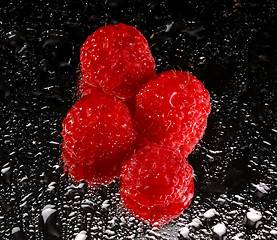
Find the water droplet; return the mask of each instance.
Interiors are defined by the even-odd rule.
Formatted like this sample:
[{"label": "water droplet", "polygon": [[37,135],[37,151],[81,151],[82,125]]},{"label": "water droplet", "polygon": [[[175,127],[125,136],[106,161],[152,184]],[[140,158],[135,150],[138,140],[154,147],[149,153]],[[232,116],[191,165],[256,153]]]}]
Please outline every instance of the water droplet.
[{"label": "water droplet", "polygon": [[27,240],[27,238],[23,231],[18,227],[13,227],[15,228],[12,228],[11,232],[15,240]]}]

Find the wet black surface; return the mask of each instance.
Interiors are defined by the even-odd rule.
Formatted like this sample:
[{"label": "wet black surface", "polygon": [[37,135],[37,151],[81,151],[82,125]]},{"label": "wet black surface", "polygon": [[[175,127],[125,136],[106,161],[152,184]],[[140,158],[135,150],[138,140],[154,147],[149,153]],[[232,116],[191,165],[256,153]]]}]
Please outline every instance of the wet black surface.
[{"label": "wet black surface", "polygon": [[[8,1],[0,3],[0,158],[1,177],[0,186],[0,239],[75,239],[76,235],[83,239],[185,239],[184,227],[188,229],[190,239],[277,239],[276,180],[277,176],[276,161],[277,129],[276,117],[277,69],[276,1],[159,1],[80,1],[53,2],[43,1]],[[61,123],[67,111],[76,99],[76,81],[79,70],[79,50],[88,35],[102,25],[119,22],[135,26],[147,37],[159,72],[174,68],[191,71],[202,81],[210,92],[213,106],[205,136],[189,159],[194,168],[196,177],[196,193],[191,207],[179,218],[162,229],[149,228],[127,214],[119,203],[118,186],[116,182],[107,188],[89,189],[84,181],[79,184],[70,182],[60,162]],[[214,227],[218,223],[226,225],[226,232],[221,237]],[[207,216],[211,208],[216,210],[215,217]]]}]

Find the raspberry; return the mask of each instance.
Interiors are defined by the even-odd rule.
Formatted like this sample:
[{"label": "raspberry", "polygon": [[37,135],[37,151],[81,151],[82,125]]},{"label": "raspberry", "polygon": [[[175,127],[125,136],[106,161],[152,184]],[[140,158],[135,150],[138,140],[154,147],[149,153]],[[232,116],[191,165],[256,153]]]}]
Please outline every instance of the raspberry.
[{"label": "raspberry", "polygon": [[180,153],[183,155],[181,156],[187,157],[193,150],[195,146],[198,142],[203,137],[205,130],[207,126],[207,119],[203,119],[202,123],[200,122],[196,125],[194,131],[191,132],[186,139],[186,141],[179,147]]},{"label": "raspberry", "polygon": [[80,94],[81,92],[81,96],[83,96],[91,94],[91,92],[98,91],[104,92],[103,91],[99,86],[94,86],[90,85],[85,81],[84,80],[85,78],[86,77],[81,75],[78,82],[79,92]]},{"label": "raspberry", "polygon": [[121,197],[126,207],[135,215],[142,220],[152,225],[156,222],[161,225],[167,223],[172,219],[178,217],[189,205],[192,199],[194,190],[193,177],[193,171],[191,166],[184,160],[180,154],[168,147],[151,144],[139,150],[132,155],[128,161],[123,164],[120,180],[120,191]]},{"label": "raspberry", "polygon": [[[135,96],[139,90],[147,81],[151,77],[155,74],[155,63],[147,42],[143,35],[138,30],[131,26],[130,26],[121,23],[117,25],[108,25],[110,26],[100,28],[87,38],[80,51],[81,70],[83,74],[83,82],[91,86],[100,86],[107,93],[115,96],[128,103],[131,101],[135,105]],[[87,86],[82,90],[86,91]]]},{"label": "raspberry", "polygon": [[102,92],[93,89],[90,94],[82,97],[68,112],[66,117],[63,121],[63,129],[62,133],[63,139],[63,150],[62,157],[65,163],[68,167],[69,172],[75,180],[85,179],[89,184],[98,183],[108,184],[113,180],[115,176],[119,176],[122,160],[125,156],[133,143],[136,135],[128,108],[124,103],[117,99]]},{"label": "raspberry", "polygon": [[193,149],[195,145],[203,136],[206,125],[206,121],[211,109],[210,101],[210,97],[208,92],[197,78],[186,72],[176,71],[168,71],[158,75],[157,77],[147,83],[139,92],[137,96],[136,109],[136,122],[137,128],[144,138],[144,141],[167,145],[176,149],[181,146],[181,152],[185,158]]}]

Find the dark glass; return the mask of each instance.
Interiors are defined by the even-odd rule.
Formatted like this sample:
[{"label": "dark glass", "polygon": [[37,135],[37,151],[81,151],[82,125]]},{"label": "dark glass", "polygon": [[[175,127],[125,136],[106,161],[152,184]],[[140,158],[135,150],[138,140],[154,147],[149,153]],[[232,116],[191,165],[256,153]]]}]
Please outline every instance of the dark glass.
[{"label": "dark glass", "polygon": [[[184,1],[99,0],[35,1],[12,0],[0,2],[0,167],[1,171],[0,190],[0,239],[73,239],[79,234],[80,239],[186,239],[183,227],[188,227],[190,239],[230,239],[236,236],[242,239],[273,239],[277,237],[276,181],[277,177],[276,162],[277,130],[276,98],[277,90],[277,67],[276,1],[220,1],[216,0]],[[120,203],[118,191],[118,180],[107,187],[101,186],[97,189],[89,188],[85,182],[74,183],[63,170],[63,164],[60,159],[62,120],[77,98],[77,80],[79,76],[79,50],[86,38],[101,26],[120,22],[135,26],[142,32],[148,41],[159,73],[171,69],[190,71],[204,83],[211,96],[212,108],[205,135],[188,159],[195,172],[195,195],[191,206],[177,219],[160,229],[149,227],[129,215]],[[214,216],[206,217],[207,210],[216,209]],[[227,230],[221,227],[215,228],[218,223],[224,224]]]}]

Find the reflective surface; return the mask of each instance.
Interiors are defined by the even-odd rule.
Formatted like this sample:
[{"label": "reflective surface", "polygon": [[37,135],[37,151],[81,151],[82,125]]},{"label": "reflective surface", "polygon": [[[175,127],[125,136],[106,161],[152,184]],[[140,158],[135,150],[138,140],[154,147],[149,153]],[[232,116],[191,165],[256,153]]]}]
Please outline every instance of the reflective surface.
[{"label": "reflective surface", "polygon": [[[189,1],[162,1],[147,1],[100,1],[68,1],[58,4],[42,1],[36,4],[25,1],[1,2],[0,25],[1,42],[0,47],[0,152],[1,160],[0,203],[0,239],[173,239],[221,239],[277,239],[276,178],[276,145],[277,141],[276,106],[276,5],[275,1],[264,1],[258,4],[250,1],[241,2],[203,1],[197,3]],[[76,93],[80,47],[88,35],[102,25],[120,22],[135,26],[145,35],[148,41],[159,73],[173,68],[192,71],[205,85],[211,94],[212,108],[205,136],[197,148],[188,158],[195,171],[196,194],[191,206],[182,216],[161,229],[149,228],[128,214],[119,202],[118,183],[96,189],[88,189],[86,182],[73,183],[63,171],[63,166],[60,162],[61,123],[67,111],[78,98]]]}]

